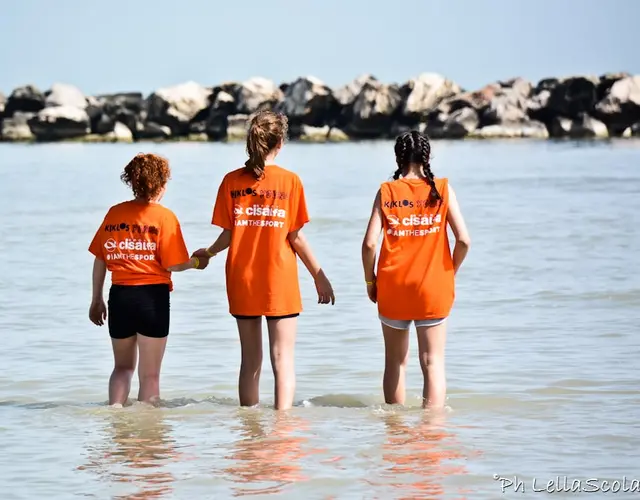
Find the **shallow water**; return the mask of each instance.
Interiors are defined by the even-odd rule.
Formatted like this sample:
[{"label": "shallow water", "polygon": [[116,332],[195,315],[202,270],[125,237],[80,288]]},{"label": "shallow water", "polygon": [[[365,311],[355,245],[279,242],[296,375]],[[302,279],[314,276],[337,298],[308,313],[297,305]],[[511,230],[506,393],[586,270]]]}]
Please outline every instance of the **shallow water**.
[{"label": "shallow water", "polygon": [[[298,172],[304,181],[312,220],[306,232],[337,293],[335,307],[316,305],[313,284],[300,266],[305,311],[300,320],[297,350],[297,406],[286,415],[271,411],[273,378],[266,359],[262,379],[263,408],[237,409],[236,383],[240,346],[232,317],[227,314],[223,258],[213,261],[206,271],[176,274],[172,306],[172,328],[163,370],[161,409],[136,404],[120,409],[106,407],[106,386],[112,362],[107,331],[89,323],[91,257],[86,248],[107,207],[129,195],[117,177],[123,165],[139,150],[160,152],[172,160],[173,177],[164,201],[180,217],[190,249],[212,242],[218,231],[209,224],[217,186],[225,172],[244,161],[243,145],[202,144],[60,145],[0,145],[0,211],[4,236],[0,240],[0,334],[0,483],[3,499],[130,498],[231,498],[237,496],[334,499],[451,498],[486,499],[543,495],[549,480],[554,497],[564,498],[571,487],[620,489],[615,498],[639,497],[640,393],[638,389],[640,297],[640,232],[640,142],[434,142],[433,171],[449,178],[458,195],[474,244],[458,278],[456,306],[449,323],[447,358],[449,409],[445,416],[428,416],[420,408],[421,376],[413,340],[406,409],[384,406],[381,391],[383,344],[374,307],[366,298],[360,261],[360,246],[375,190],[394,170],[392,143],[286,146],[279,163]],[[503,492],[494,475],[523,481],[517,494],[512,485]]]}]

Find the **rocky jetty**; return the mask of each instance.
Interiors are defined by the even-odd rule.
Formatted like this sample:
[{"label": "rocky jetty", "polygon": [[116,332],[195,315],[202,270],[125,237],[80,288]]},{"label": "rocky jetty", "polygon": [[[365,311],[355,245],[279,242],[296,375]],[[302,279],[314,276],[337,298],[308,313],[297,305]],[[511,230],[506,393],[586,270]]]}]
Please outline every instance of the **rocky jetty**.
[{"label": "rocky jetty", "polygon": [[135,92],[88,96],[72,85],[56,82],[46,92],[30,84],[16,88],[7,97],[0,92],[0,141],[50,141],[73,140],[95,142],[185,140],[216,141],[239,140],[245,138],[247,122],[252,113],[265,108],[282,112],[289,117],[291,139],[318,142],[392,138],[407,130],[417,128],[435,139],[490,138],[572,138],[640,137],[640,76],[624,73],[544,79],[534,84],[522,78],[493,82],[480,89],[470,90],[439,74],[423,73],[403,84],[381,82],[375,76],[366,74],[341,87],[333,89],[317,78],[309,76],[278,85],[268,79],[257,77],[244,82],[228,82],[215,86],[207,86],[191,81],[157,90],[148,96]]}]

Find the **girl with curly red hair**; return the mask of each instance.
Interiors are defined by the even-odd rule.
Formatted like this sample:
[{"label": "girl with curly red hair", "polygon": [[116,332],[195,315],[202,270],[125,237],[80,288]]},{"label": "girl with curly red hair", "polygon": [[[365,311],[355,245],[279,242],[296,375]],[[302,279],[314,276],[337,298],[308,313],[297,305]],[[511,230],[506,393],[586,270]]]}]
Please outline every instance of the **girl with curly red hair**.
[{"label": "girl with curly red hair", "polygon": [[[140,386],[137,400],[152,403],[159,397],[159,375],[169,332],[170,314],[170,292],[173,288],[171,273],[195,268],[204,269],[208,263],[208,258],[189,257],[178,220],[173,212],[159,203],[165,192],[170,173],[168,161],[158,155],[141,153],[135,156],[124,169],[120,179],[132,188],[134,199],[110,207],[88,250],[95,256],[93,268],[93,295],[89,313],[90,320],[100,327],[107,318],[114,356],[114,368],[109,381],[109,405],[123,404],[127,401],[139,351],[138,373]],[[108,301],[108,312],[102,295],[107,271],[111,272],[112,281]]]}]

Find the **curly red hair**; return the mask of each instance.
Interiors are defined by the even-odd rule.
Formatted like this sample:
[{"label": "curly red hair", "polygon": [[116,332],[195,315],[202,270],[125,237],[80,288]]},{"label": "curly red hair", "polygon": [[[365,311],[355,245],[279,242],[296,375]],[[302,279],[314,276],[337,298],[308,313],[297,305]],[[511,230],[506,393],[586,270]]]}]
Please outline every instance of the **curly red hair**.
[{"label": "curly red hair", "polygon": [[150,201],[157,197],[165,186],[170,178],[170,169],[168,160],[155,154],[145,153],[139,153],[128,163],[120,177],[122,181],[131,187],[134,195],[138,198]]}]

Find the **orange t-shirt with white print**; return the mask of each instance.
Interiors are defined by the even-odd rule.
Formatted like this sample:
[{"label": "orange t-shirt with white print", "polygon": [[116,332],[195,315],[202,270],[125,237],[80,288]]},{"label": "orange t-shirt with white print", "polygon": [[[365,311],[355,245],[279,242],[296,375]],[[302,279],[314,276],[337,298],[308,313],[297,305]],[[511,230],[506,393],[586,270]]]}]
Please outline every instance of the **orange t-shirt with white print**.
[{"label": "orange t-shirt with white print", "polygon": [[400,179],[382,184],[380,190],[383,219],[383,241],[377,268],[377,298],[379,314],[389,319],[402,320],[440,319],[448,316],[452,308],[455,296],[454,283],[454,269],[446,227],[449,202],[448,179],[435,179],[436,188],[442,198],[441,202],[430,199],[430,186],[424,179]]},{"label": "orange t-shirt with white print", "polygon": [[288,234],[303,227],[309,220],[302,182],[296,174],[275,165],[266,165],[263,179],[258,180],[243,168],[227,173],[219,188],[211,223],[231,231],[231,240],[226,263],[226,282],[230,313],[234,315],[251,316],[281,316],[302,312],[302,302],[299,285],[297,257],[288,240]]},{"label": "orange t-shirt with white print", "polygon": [[156,203],[146,203],[133,200],[114,205],[110,208],[89,247],[89,251],[98,258],[106,262],[107,270],[112,273],[112,284],[123,285],[167,284],[173,289],[171,274],[166,268],[188,261],[190,257],[185,244],[179,221],[172,211]]}]

